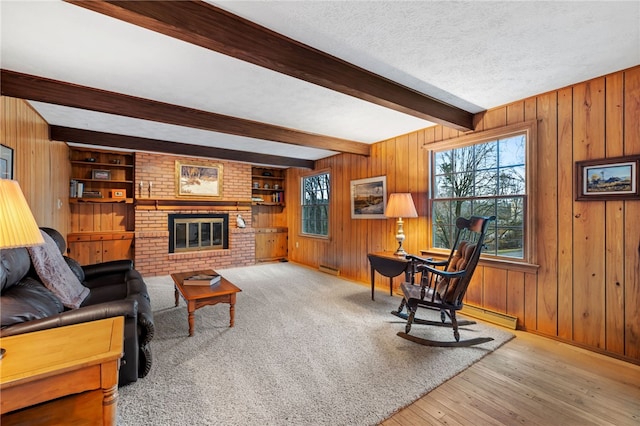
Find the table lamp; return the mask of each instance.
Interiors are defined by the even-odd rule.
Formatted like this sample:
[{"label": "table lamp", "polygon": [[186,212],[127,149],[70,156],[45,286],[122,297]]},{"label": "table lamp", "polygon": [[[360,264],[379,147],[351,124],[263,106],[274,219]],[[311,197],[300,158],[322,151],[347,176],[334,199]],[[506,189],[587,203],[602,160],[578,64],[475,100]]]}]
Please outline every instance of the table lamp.
[{"label": "table lamp", "polygon": [[[24,196],[17,181],[5,179],[0,179],[0,250],[4,249],[33,246],[43,244],[44,240],[36,221],[32,214]],[[5,350],[0,347],[0,360],[4,356]]]},{"label": "table lamp", "polygon": [[398,249],[393,253],[398,256],[405,256],[406,254],[403,248],[403,242],[405,239],[403,228],[403,218],[418,217],[417,212],[412,197],[410,193],[394,193],[390,195],[385,214],[386,217],[398,218],[397,225],[396,239],[398,242]]}]

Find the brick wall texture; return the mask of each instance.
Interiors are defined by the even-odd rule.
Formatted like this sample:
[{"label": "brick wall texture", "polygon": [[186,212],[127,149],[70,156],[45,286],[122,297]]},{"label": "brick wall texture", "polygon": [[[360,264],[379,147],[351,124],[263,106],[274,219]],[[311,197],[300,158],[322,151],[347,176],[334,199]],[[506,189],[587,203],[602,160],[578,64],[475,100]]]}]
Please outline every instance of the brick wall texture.
[{"label": "brick wall texture", "polygon": [[[137,208],[135,212],[135,267],[145,276],[156,276],[201,269],[218,269],[251,265],[255,263],[255,234],[251,224],[251,210],[239,210],[231,205],[226,207],[216,206],[209,209],[200,207],[196,210],[187,206],[183,208],[161,209]],[[176,161],[183,163],[203,165],[222,165],[222,196],[215,201],[248,201],[251,197],[251,166],[247,164],[177,156],[146,153],[136,153],[135,180],[136,198],[141,199],[176,200]],[[168,253],[169,242],[168,215],[175,213],[185,214],[196,213],[208,213],[229,214],[229,248],[222,250],[209,250],[181,253]],[[237,228],[236,217],[240,212],[246,223],[246,228]]]}]

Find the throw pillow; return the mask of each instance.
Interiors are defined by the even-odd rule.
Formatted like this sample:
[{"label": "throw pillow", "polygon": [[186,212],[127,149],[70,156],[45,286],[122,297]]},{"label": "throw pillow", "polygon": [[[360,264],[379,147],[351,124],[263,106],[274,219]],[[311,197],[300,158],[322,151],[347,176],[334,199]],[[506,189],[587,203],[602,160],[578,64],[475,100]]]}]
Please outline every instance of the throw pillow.
[{"label": "throw pillow", "polygon": [[68,308],[74,309],[78,308],[89,293],[89,289],[83,286],[76,275],[72,271],[67,264],[54,240],[45,232],[41,231],[45,244],[28,248],[34,268],[39,277],[47,288],[58,297],[64,306]]}]

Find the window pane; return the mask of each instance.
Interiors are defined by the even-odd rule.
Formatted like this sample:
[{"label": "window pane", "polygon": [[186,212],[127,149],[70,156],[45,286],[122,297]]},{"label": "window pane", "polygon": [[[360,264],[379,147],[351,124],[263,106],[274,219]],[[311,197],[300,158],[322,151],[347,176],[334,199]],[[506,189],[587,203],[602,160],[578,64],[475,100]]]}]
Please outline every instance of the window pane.
[{"label": "window pane", "polygon": [[476,161],[476,167],[478,170],[489,169],[496,169],[498,165],[497,148],[497,142],[494,141],[477,145],[474,146]]},{"label": "window pane", "polygon": [[477,172],[475,178],[475,196],[481,196],[492,195],[496,194],[497,188],[497,169],[482,171]]},{"label": "window pane", "polygon": [[500,167],[515,165],[525,165],[525,135],[519,135],[510,138],[499,140]]},{"label": "window pane", "polygon": [[451,175],[447,175],[445,176],[436,176],[435,180],[434,197],[437,198],[451,198],[453,195],[453,191]]},{"label": "window pane", "polygon": [[211,236],[211,223],[202,223],[201,226],[201,246],[210,246],[212,245]]},{"label": "window pane", "polygon": [[526,190],[525,185],[525,166],[514,166],[501,169],[500,172],[500,188],[499,195],[515,195],[524,194]]}]

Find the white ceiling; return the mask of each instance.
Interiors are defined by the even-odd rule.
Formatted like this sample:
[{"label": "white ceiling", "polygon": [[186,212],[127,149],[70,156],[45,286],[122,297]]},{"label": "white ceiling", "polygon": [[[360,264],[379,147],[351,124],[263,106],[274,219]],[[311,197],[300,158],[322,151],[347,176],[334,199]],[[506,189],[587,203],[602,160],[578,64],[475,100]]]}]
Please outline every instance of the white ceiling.
[{"label": "white ceiling", "polygon": [[[209,3],[422,93],[474,113],[640,64],[640,0],[619,2],[605,1],[500,1],[213,1]],[[433,123],[271,71],[62,1],[0,1],[1,31],[0,66],[9,70],[197,109],[367,143],[372,143],[429,126]],[[312,160],[334,155],[332,151],[231,135],[42,103],[33,101],[34,108],[52,125]]]}]

